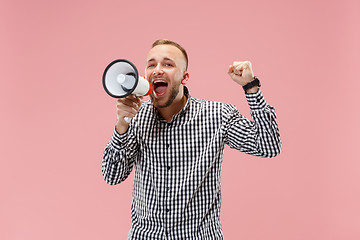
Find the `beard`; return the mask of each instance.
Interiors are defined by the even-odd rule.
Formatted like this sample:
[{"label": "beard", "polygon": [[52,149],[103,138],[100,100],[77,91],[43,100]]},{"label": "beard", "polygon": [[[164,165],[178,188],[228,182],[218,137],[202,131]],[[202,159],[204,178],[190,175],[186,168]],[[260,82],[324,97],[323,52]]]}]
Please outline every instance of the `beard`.
[{"label": "beard", "polygon": [[160,104],[157,100],[156,98],[151,95],[150,96],[151,99],[154,106],[154,107],[159,108],[165,108],[170,106],[173,102],[177,95],[178,95],[179,91],[180,82],[177,82],[172,88],[167,91],[170,91],[170,95],[168,99],[164,104]]}]

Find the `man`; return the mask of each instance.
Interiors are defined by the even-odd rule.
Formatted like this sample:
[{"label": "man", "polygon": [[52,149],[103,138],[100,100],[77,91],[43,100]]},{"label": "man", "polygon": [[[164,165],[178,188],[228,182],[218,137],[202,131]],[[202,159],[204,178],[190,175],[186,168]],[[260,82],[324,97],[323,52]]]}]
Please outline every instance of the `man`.
[{"label": "man", "polygon": [[[153,91],[150,96],[152,101],[141,103],[141,99],[131,96],[117,101],[117,121],[113,135],[104,152],[102,170],[106,182],[110,184],[118,184],[126,179],[134,166],[135,172],[131,213],[132,224],[127,239],[222,239],[223,235],[220,220],[220,205],[221,201],[220,188],[221,167],[224,147],[225,144],[248,154],[265,157],[273,157],[280,153],[281,143],[274,108],[267,104],[259,88],[259,81],[254,76],[250,62],[235,62],[229,66],[228,73],[233,80],[246,89],[246,96],[254,121],[250,121],[241,115],[234,106],[218,102],[201,100],[191,97],[188,90],[185,86],[189,79],[187,68],[188,61],[186,51],[178,44],[170,40],[160,39],[154,43],[147,57],[146,78],[153,84]],[[125,121],[124,117],[132,118],[130,124]]]}]

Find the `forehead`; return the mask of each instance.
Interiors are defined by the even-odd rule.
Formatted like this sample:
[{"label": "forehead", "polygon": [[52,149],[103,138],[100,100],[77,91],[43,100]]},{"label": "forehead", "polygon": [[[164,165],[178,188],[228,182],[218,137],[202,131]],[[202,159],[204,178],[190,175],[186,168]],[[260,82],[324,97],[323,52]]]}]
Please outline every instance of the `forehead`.
[{"label": "forehead", "polygon": [[150,50],[147,57],[147,61],[153,60],[158,61],[160,61],[166,58],[173,59],[171,60],[177,61],[182,60],[180,59],[184,58],[182,52],[176,47],[172,45],[157,45]]}]

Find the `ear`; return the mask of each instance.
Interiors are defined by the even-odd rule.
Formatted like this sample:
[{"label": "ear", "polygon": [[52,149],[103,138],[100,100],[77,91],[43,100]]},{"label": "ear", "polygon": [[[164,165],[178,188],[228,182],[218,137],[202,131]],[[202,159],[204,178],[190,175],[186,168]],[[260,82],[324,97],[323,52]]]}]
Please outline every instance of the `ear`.
[{"label": "ear", "polygon": [[182,78],[181,83],[183,85],[186,85],[189,79],[189,73],[187,72],[185,72],[183,76],[183,80]]}]

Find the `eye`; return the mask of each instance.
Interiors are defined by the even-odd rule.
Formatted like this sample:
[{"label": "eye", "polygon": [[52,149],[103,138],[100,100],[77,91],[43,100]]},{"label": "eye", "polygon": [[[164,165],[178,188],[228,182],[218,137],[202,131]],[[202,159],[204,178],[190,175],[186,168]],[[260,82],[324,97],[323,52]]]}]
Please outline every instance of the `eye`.
[{"label": "eye", "polygon": [[150,64],[146,67],[149,68],[151,68],[155,66],[155,64]]},{"label": "eye", "polygon": [[165,66],[168,67],[173,67],[173,64],[169,63],[166,63]]}]

